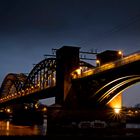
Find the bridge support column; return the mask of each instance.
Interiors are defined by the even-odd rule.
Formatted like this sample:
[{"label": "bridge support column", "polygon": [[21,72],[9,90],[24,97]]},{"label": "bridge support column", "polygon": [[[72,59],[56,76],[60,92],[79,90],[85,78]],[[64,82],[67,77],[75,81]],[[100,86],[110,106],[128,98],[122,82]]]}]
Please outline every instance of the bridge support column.
[{"label": "bridge support column", "polygon": [[57,87],[56,96],[56,104],[63,105],[64,102],[66,98],[71,87],[71,72],[78,68],[79,66],[79,47],[78,47],[65,46],[61,48],[56,51],[56,89]]}]

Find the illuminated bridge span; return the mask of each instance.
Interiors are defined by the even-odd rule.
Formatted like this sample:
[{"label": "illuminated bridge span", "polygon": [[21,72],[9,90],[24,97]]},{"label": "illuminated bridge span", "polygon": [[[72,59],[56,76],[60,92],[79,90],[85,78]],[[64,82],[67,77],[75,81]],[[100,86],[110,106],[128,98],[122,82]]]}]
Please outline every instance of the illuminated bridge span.
[{"label": "illuminated bridge span", "polygon": [[[132,54],[125,57],[123,57],[115,61],[104,64],[93,69],[90,69],[86,71],[82,72],[82,70],[80,71],[81,68],[76,70],[80,74],[77,76],[73,76],[76,82],[75,83],[77,92],[80,92],[88,102],[86,103],[90,106],[92,106],[94,101],[95,104],[93,105],[98,106],[102,106],[107,105],[112,106],[116,108],[121,108],[121,102],[120,104],[116,103],[118,102],[118,99],[120,103],[121,101],[121,97],[119,97],[124,90],[137,83],[140,82],[140,67],[139,69],[140,63],[140,51],[137,52]],[[118,98],[115,102],[112,102],[112,100]],[[82,99],[81,101],[80,100],[82,106]],[[82,90],[80,89],[82,86]]]},{"label": "illuminated bridge span", "polygon": [[[25,74],[15,74],[11,73],[7,75],[3,81],[0,91],[0,103],[5,103],[14,99],[20,98],[32,94],[42,91],[49,88],[55,88],[56,84],[56,59],[54,58],[47,58],[37,64],[32,70],[27,77]],[[82,67],[84,71],[91,69],[93,66],[83,61],[80,61],[80,67]],[[54,97],[54,94],[50,95],[47,95],[46,98],[49,97]]]},{"label": "illuminated bridge span", "polygon": [[[74,66],[76,67],[71,66],[70,74],[66,75],[70,78],[68,79],[63,75],[61,76],[61,72],[63,72],[63,68],[58,67],[59,64],[57,56],[53,58],[48,58],[43,60],[36,65],[34,67],[31,71],[27,77],[25,74],[14,74],[10,73],[4,79],[0,89],[0,105],[9,103],[13,103],[20,99],[26,102],[26,100],[40,99],[52,97],[56,97],[59,91],[58,85],[60,85],[59,80],[57,86],[57,74],[60,68],[60,73],[59,78],[61,82],[61,77],[66,79],[64,82],[65,87],[61,86],[65,94],[63,98],[68,106],[71,104],[79,104],[75,106],[79,106],[82,107],[86,106],[90,107],[102,105],[103,106],[109,103],[124,90],[134,84],[140,81],[140,71],[139,67],[140,63],[140,52],[135,53],[130,55],[102,65],[95,67],[83,61],[77,61],[77,57],[74,61],[76,60],[78,65]],[[64,72],[70,71],[66,67]],[[70,68],[69,64],[66,65]],[[79,51],[78,54],[79,56]],[[73,57],[72,60],[73,62]]]},{"label": "illuminated bridge span", "polygon": [[[93,69],[85,70],[87,71],[82,71],[83,68],[82,67],[78,69],[77,68],[78,75],[79,73],[78,77],[75,76],[74,78],[81,78],[91,75],[95,74],[111,69],[123,66],[124,65],[135,62],[140,60],[140,51],[139,51],[135,53],[125,57],[123,57],[120,59],[113,62],[107,63],[101,66],[97,67]],[[81,68],[81,72],[80,70]]]}]

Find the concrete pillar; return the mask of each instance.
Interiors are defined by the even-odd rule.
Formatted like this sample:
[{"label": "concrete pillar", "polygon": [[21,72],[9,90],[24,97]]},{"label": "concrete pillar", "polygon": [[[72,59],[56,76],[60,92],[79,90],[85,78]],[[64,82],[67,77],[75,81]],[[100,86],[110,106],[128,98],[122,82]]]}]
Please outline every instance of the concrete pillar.
[{"label": "concrete pillar", "polygon": [[56,104],[64,105],[63,104],[66,98],[71,87],[71,72],[78,68],[79,66],[79,49],[81,48],[77,47],[67,46],[63,46],[63,47],[57,50],[56,53],[56,89],[57,87],[56,96]]}]

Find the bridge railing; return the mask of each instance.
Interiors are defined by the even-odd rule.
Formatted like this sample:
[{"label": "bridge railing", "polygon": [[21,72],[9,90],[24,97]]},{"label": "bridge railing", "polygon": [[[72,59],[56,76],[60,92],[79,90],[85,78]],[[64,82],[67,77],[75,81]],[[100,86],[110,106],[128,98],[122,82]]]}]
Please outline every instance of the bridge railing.
[{"label": "bridge railing", "polygon": [[136,61],[140,60],[140,53],[135,54],[131,55],[130,55],[126,57],[120,59],[114,62],[111,62],[106,64],[99,67],[98,68],[100,69],[95,69],[94,72],[95,73],[110,69],[122,66],[123,65],[125,65]]},{"label": "bridge railing", "polygon": [[[138,52],[133,54],[132,54],[122,58],[113,62],[110,62],[103,65],[95,68],[93,69],[88,69],[88,70],[83,72],[79,75],[78,76],[77,78],[80,78],[95,74],[100,72],[104,72],[103,71],[119,67],[123,65],[125,65],[136,61],[140,60],[140,52]],[[76,79],[75,77],[74,79]]]}]

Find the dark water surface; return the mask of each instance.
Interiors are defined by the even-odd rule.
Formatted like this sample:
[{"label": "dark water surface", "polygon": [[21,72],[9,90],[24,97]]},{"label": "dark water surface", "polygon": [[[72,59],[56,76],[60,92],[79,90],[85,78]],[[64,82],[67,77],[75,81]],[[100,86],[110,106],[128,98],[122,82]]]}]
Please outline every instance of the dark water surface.
[{"label": "dark water surface", "polygon": [[[15,124],[10,120],[0,120],[0,136],[34,136],[38,138],[39,139],[41,138],[36,136],[43,136],[43,137],[45,139],[47,138],[45,137],[44,136],[47,136],[47,120],[46,118],[44,119],[42,124],[31,124],[33,125],[29,124],[27,125],[23,124],[25,125],[19,124]],[[121,135],[121,138],[122,137],[139,136],[140,138],[140,124],[136,124],[130,123],[132,124],[126,124],[126,128],[130,129],[133,128],[134,128],[132,132],[132,133],[130,133],[131,131],[126,132],[126,134]],[[108,134],[104,136],[110,137],[111,137],[111,138],[115,136],[115,137],[118,137],[119,135],[118,134],[114,135],[114,132],[113,135],[108,135]],[[95,135],[90,135],[90,136],[86,134],[87,135],[84,135],[85,136],[92,137]],[[55,135],[55,138],[58,138],[60,135],[57,135],[57,137]],[[82,136],[83,138],[83,136],[81,133],[80,135],[77,136]],[[136,132],[136,135],[134,134],[133,133]],[[73,136],[69,135],[67,136],[71,136],[71,137]],[[120,129],[119,131],[121,131]],[[117,130],[116,132],[118,132]],[[64,136],[66,136],[65,134]]]},{"label": "dark water surface", "polygon": [[45,136],[47,132],[47,121],[48,120],[44,119],[43,124],[39,125],[38,124],[26,125],[14,124],[9,120],[0,120],[0,136],[39,136],[37,135]]}]

